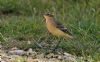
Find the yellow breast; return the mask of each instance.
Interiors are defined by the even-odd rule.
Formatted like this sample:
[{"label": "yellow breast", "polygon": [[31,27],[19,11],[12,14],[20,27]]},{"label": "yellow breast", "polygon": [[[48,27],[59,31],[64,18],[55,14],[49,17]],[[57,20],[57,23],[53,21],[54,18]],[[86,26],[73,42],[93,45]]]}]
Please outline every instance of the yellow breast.
[{"label": "yellow breast", "polygon": [[54,23],[47,23],[47,28],[50,33],[56,36],[65,36],[65,33],[64,32],[57,28],[56,27]]}]

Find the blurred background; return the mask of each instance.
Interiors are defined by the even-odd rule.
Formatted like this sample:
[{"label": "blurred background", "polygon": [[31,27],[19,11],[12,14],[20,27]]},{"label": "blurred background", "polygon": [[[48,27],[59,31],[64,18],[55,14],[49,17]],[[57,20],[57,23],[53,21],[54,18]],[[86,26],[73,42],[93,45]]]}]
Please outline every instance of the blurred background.
[{"label": "blurred background", "polygon": [[[0,0],[0,42],[3,46],[4,44],[4,48],[8,49],[13,47],[16,46],[22,49],[33,48],[35,47],[34,42],[38,41],[43,41],[47,38],[45,37],[44,39],[40,40],[39,39],[45,35],[45,32],[47,32],[47,29],[46,29],[44,20],[43,15],[45,13],[49,13],[54,14],[56,19],[63,23],[64,23],[64,25],[70,29],[70,30],[77,38],[77,39],[67,42],[63,42],[66,41],[62,39],[61,41],[63,41],[59,47],[72,54],[81,56],[85,56],[85,57],[89,56],[95,60],[96,61],[100,60],[100,0]],[[31,44],[29,46],[27,42],[31,42]]]}]

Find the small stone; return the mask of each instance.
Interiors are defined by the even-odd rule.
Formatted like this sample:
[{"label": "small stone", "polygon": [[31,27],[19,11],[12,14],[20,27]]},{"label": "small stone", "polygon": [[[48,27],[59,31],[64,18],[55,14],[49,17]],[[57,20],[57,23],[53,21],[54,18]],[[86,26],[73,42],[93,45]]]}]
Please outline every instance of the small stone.
[{"label": "small stone", "polygon": [[37,53],[36,52],[31,49],[33,48],[29,48],[29,49],[26,53],[27,56],[29,57],[36,58]]},{"label": "small stone", "polygon": [[54,58],[55,55],[52,53],[51,53],[47,55],[46,58]]},{"label": "small stone", "polygon": [[33,59],[32,57],[28,57],[26,62],[38,62],[38,59]]},{"label": "small stone", "polygon": [[13,51],[9,51],[8,54],[13,55],[25,55],[27,53],[25,51],[21,50],[11,50]]},{"label": "small stone", "polygon": [[43,54],[39,54],[38,53],[37,58],[44,58],[44,54],[42,53]]},{"label": "small stone", "polygon": [[13,47],[13,48],[10,49],[12,50],[18,50],[18,48],[17,47]]},{"label": "small stone", "polygon": [[31,49],[33,48],[29,48],[28,52],[27,50],[27,55],[38,54],[36,52]]},{"label": "small stone", "polygon": [[63,55],[64,60],[75,61],[77,60],[75,60],[76,58],[76,57],[68,53],[64,53],[64,57]]},{"label": "small stone", "polygon": [[62,60],[63,58],[60,54],[58,57],[59,60]]}]

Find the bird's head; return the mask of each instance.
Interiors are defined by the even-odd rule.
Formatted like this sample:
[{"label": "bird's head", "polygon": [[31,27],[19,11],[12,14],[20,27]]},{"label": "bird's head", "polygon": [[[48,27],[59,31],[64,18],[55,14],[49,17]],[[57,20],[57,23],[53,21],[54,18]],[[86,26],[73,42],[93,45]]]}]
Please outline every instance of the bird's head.
[{"label": "bird's head", "polygon": [[51,19],[53,19],[54,18],[52,14],[45,14],[43,15],[46,20]]}]

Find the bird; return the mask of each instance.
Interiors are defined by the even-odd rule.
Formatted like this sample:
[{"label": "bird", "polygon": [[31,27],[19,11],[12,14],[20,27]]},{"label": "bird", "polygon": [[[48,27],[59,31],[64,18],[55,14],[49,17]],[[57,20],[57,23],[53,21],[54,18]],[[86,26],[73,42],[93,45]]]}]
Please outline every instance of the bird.
[{"label": "bird", "polygon": [[62,24],[58,21],[56,21],[53,15],[48,13],[43,15],[45,19],[46,25],[47,28],[50,33],[55,36],[59,37],[63,37],[67,39],[73,39],[74,38],[72,34],[71,35],[70,31],[68,31],[68,29]]},{"label": "bird", "polygon": [[[56,21],[53,15],[48,13],[43,15],[45,19],[47,30],[48,28],[48,32],[55,36],[60,37],[64,37],[64,39],[70,40],[68,39],[73,39],[74,37],[66,27],[58,21]],[[54,52],[56,50],[61,42],[61,40],[59,40],[57,44],[53,50]]]}]

